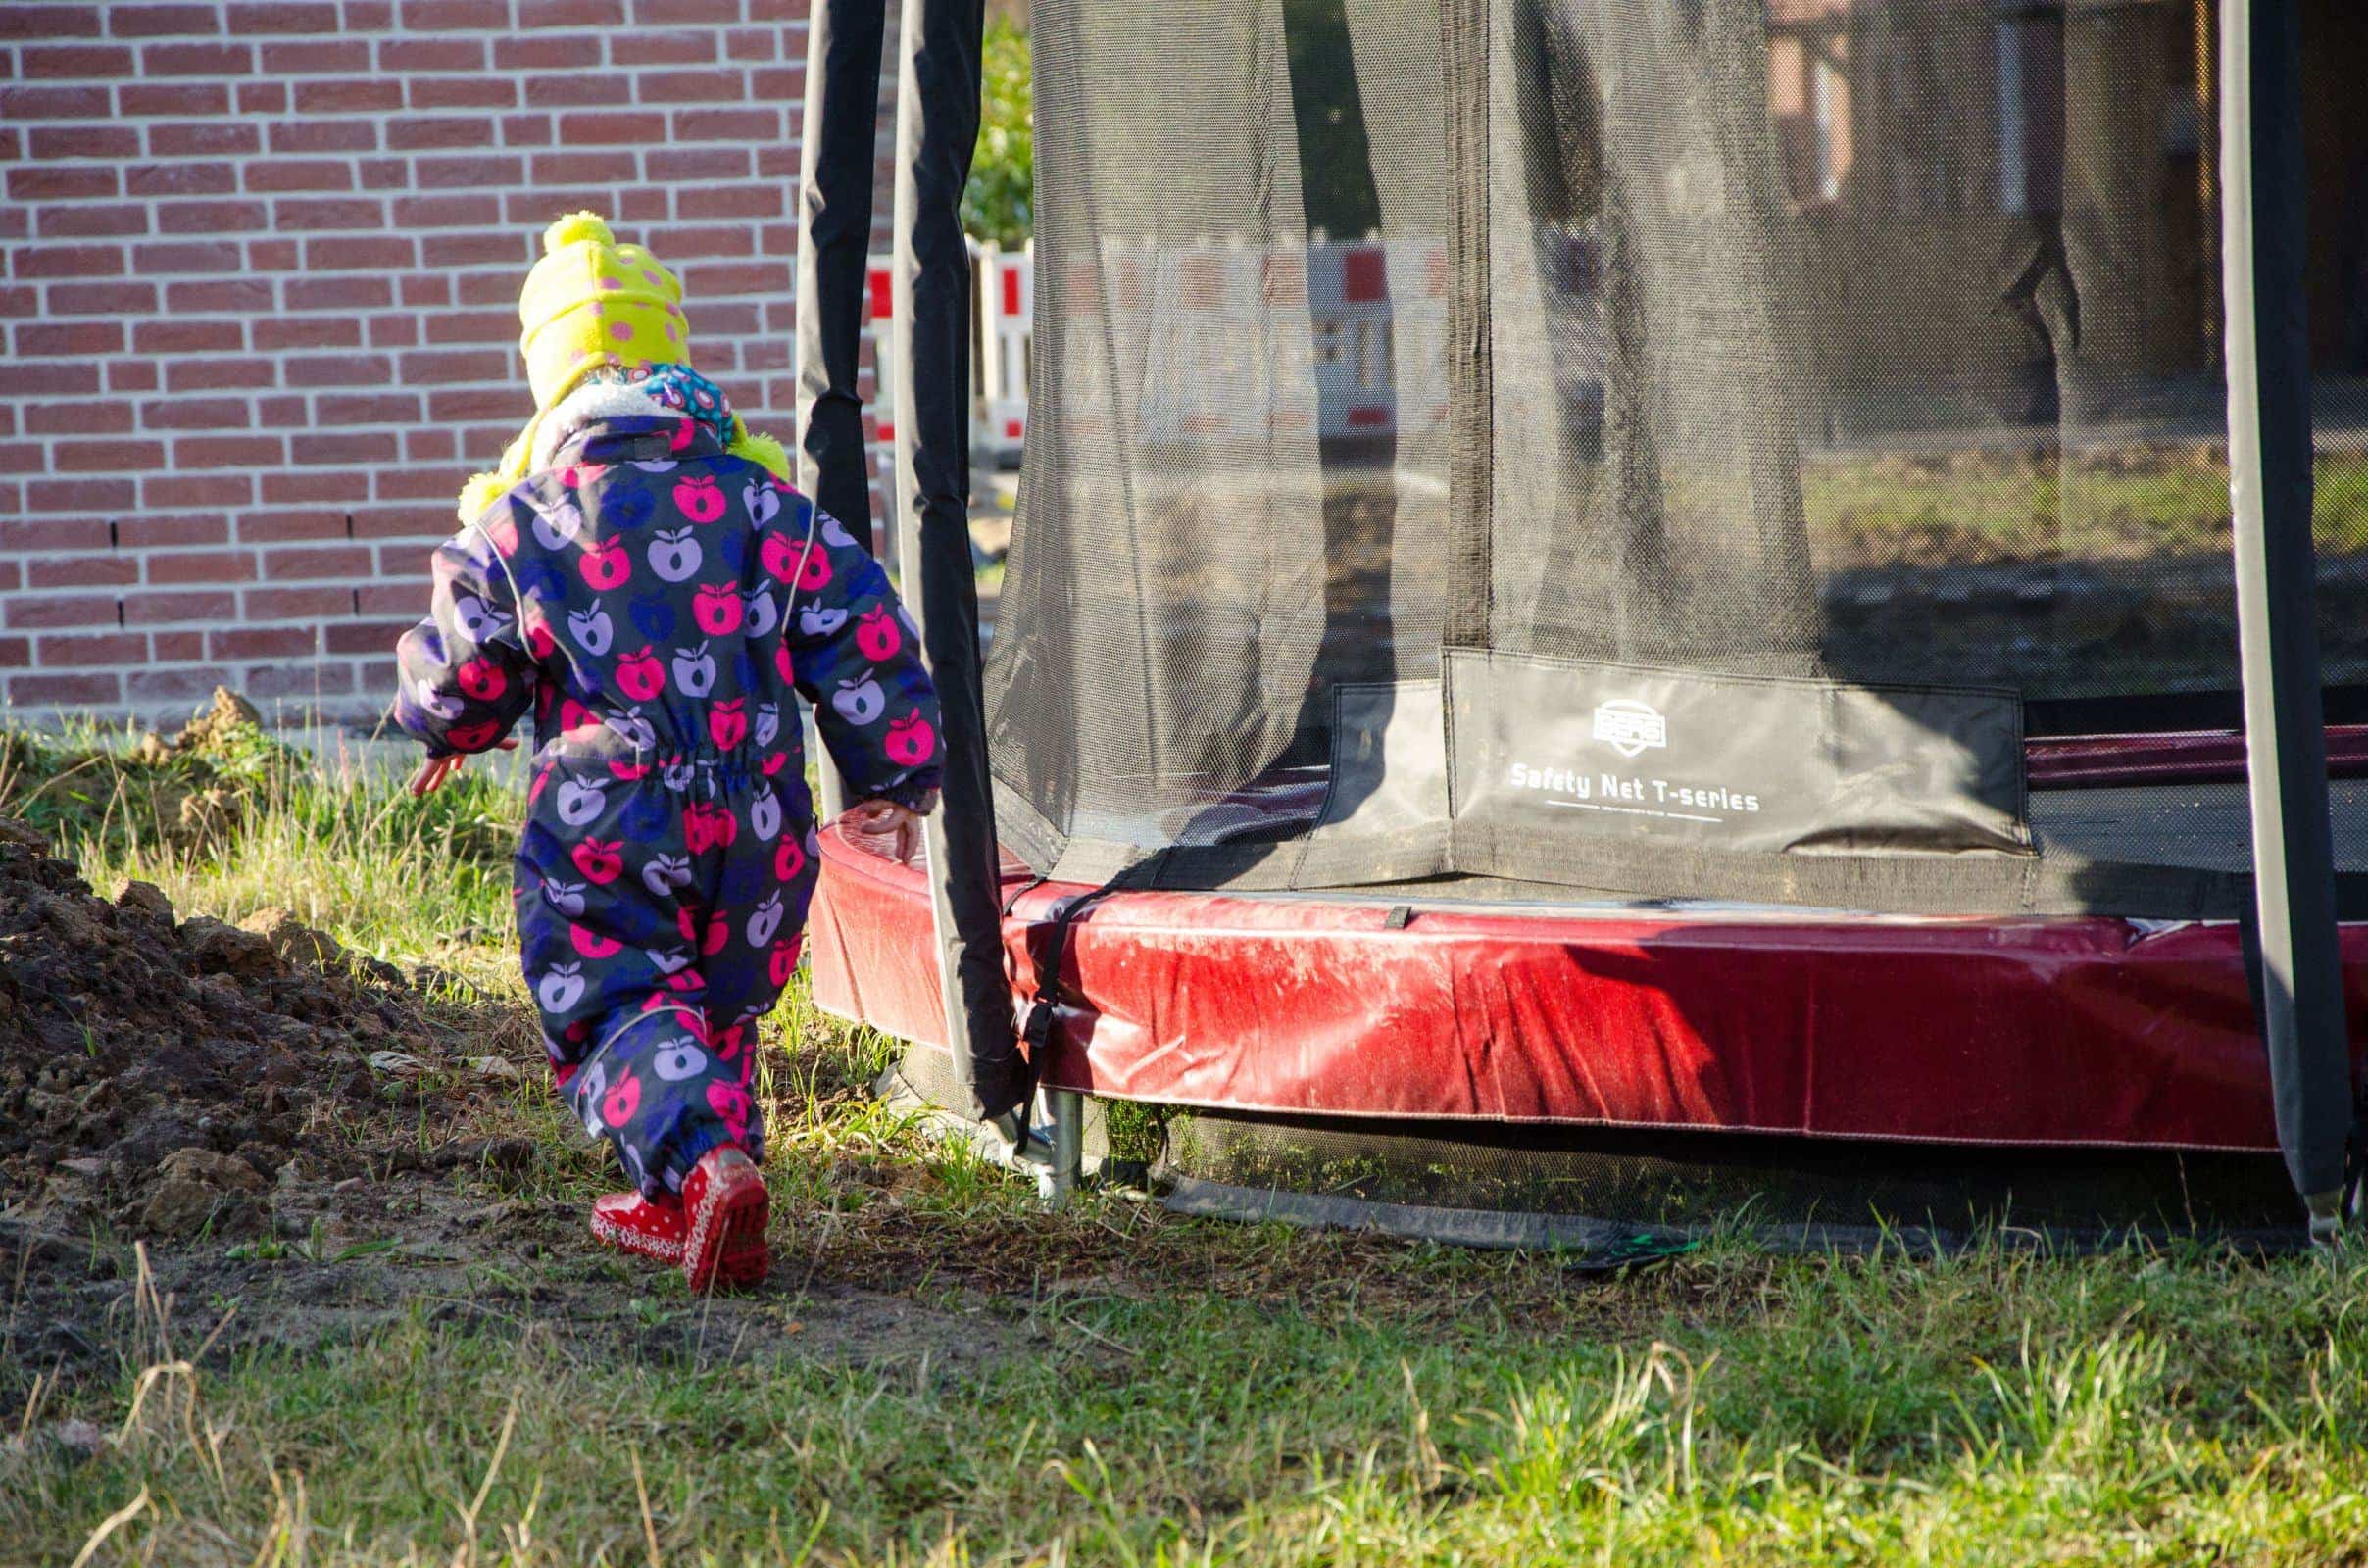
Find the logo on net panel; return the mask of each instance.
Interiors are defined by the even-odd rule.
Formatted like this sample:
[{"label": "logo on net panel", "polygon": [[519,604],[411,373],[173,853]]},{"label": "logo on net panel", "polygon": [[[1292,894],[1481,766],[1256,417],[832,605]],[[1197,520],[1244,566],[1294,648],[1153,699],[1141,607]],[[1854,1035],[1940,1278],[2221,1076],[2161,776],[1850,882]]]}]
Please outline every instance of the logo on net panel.
[{"label": "logo on net panel", "polygon": [[1594,739],[1607,744],[1625,758],[1634,760],[1648,750],[1664,748],[1668,745],[1667,724],[1663,714],[1649,705],[1636,700],[1616,699],[1602,703],[1595,711],[1593,733]]}]

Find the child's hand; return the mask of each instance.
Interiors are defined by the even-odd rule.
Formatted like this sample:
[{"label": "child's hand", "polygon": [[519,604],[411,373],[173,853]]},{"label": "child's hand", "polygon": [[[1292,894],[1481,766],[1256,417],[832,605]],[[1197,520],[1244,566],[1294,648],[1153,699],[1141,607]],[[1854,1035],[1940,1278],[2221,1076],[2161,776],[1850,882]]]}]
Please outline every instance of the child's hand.
[{"label": "child's hand", "polygon": [[[415,797],[423,797],[435,792],[460,771],[469,754],[454,753],[425,760],[409,781],[409,791]],[[505,737],[497,745],[504,751],[515,751],[519,743],[515,737]]]},{"label": "child's hand", "polygon": [[894,802],[876,799],[863,802],[847,810],[840,821],[843,830],[854,845],[867,853],[909,865],[923,842],[922,818],[934,805],[934,796],[919,813]]}]

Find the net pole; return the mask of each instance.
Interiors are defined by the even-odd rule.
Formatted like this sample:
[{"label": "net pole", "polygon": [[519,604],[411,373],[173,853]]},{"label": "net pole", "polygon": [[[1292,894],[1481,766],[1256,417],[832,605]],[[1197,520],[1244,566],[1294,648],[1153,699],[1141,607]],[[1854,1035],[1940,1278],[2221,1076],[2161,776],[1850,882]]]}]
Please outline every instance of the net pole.
[{"label": "net pole", "polygon": [[894,367],[897,521],[905,597],[920,623],[922,650],[942,706],[943,808],[925,823],[934,943],[948,1044],[955,1069],[983,1120],[1016,1109],[1030,1091],[1026,1066],[1019,1053],[1002,949],[999,855],[987,760],[975,579],[968,527],[970,270],[959,211],[978,134],[984,0],[904,0],[900,20],[890,357]]},{"label": "net pole", "polygon": [[[797,483],[803,492],[867,543],[872,540],[869,459],[859,381],[874,189],[874,166],[884,27],[883,0],[814,0],[809,13],[809,43],[798,197],[800,223],[797,263]],[[843,778],[825,754],[816,751],[821,818],[834,821],[846,806]]]},{"label": "net pole", "polygon": [[2315,599],[2307,319],[2302,284],[2304,213],[2297,18],[2291,4],[2222,0],[2220,43],[2222,245],[2234,556],[2261,959],[2262,1024],[2282,1153],[2318,1237],[2339,1226],[2353,1101],[2341,973]]}]

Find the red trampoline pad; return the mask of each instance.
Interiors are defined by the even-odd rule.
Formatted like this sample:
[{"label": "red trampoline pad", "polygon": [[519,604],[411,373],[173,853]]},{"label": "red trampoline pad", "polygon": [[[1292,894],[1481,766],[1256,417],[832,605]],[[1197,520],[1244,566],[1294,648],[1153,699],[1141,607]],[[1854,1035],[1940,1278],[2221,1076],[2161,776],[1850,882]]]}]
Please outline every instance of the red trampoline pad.
[{"label": "red trampoline pad", "polygon": [[[1998,1145],[2275,1151],[2269,1082],[2234,924],[2160,925],[2110,918],[1907,918],[1791,910],[1412,902],[1401,927],[1389,897],[1127,891],[1100,901],[1072,927],[1046,1083],[1101,1096],[1247,1111],[1732,1130]],[[869,857],[829,830],[810,935],[814,997],[823,1009],[944,1050],[928,895],[919,872]],[[1028,1004],[1055,910],[1089,888],[1042,883],[1006,860],[1004,939],[1016,1015]],[[2368,926],[2346,926],[2343,944],[2355,1056],[2368,1053]]]}]

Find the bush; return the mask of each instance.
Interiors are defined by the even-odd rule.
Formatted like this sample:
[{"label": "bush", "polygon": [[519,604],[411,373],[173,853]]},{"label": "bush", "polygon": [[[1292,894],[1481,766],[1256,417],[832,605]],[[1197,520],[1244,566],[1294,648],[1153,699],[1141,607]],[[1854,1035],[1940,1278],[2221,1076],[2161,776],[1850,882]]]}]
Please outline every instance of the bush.
[{"label": "bush", "polygon": [[1028,33],[1009,19],[998,17],[987,22],[984,38],[981,127],[962,206],[963,227],[974,237],[1010,249],[1027,244],[1033,234],[1033,166],[1031,68]]}]

